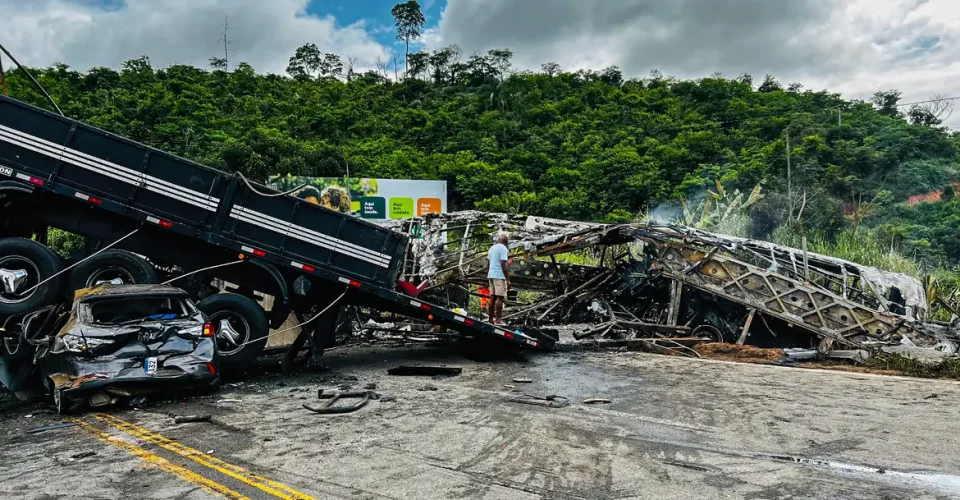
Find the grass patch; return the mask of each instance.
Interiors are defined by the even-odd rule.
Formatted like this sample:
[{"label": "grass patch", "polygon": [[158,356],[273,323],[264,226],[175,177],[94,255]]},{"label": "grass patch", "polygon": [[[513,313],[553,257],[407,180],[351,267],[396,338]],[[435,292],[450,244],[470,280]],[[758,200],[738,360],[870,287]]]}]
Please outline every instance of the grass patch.
[{"label": "grass patch", "polygon": [[898,354],[883,354],[873,358],[866,363],[867,367],[883,370],[895,371],[907,376],[923,378],[941,378],[960,379],[960,357],[947,357],[935,362],[918,360],[910,357]]}]

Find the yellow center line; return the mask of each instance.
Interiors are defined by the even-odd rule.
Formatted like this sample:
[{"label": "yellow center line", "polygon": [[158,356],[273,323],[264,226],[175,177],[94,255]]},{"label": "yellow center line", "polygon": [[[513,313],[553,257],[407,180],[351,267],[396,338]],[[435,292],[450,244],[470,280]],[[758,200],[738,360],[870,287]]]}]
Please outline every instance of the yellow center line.
[{"label": "yellow center line", "polygon": [[315,500],[313,497],[280,483],[251,472],[245,468],[228,463],[218,458],[186,446],[178,442],[134,424],[107,414],[93,414],[95,418],[117,429],[154,444],[193,461],[281,499],[286,500]]},{"label": "yellow center line", "polygon": [[126,451],[147,463],[155,466],[166,472],[195,485],[211,493],[221,495],[230,499],[243,500],[251,500],[247,497],[225,486],[178,465],[174,464],[163,458],[147,451],[136,445],[127,442],[107,432],[101,430],[88,423],[78,419],[71,420],[95,437],[110,445]]}]

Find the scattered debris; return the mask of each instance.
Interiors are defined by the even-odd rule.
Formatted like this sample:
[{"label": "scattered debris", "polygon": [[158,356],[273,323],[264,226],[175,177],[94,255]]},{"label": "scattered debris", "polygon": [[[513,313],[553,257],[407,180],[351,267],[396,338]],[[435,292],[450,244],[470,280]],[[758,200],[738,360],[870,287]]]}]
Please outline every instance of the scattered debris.
[{"label": "scattered debris", "polygon": [[541,397],[525,394],[524,395],[510,398],[507,402],[510,402],[556,408],[561,408],[569,405],[569,399],[565,397],[556,395],[549,395],[545,397]]},{"label": "scattered debris", "polygon": [[128,407],[133,408],[138,408],[146,406],[149,402],[149,398],[145,396],[138,396],[131,399],[128,403]]},{"label": "scattered debris", "polygon": [[93,456],[97,454],[95,451],[90,450],[86,450],[86,451],[79,452],[74,454],[70,456],[70,459],[76,460],[78,459],[87,458]]},{"label": "scattered debris", "polygon": [[[720,235],[680,225],[654,222],[606,225],[516,215],[465,211],[390,222],[405,233],[418,234],[405,258],[403,280],[429,284],[421,294],[440,303],[466,308],[474,297],[487,298],[480,290],[486,283],[486,253],[494,235],[503,230],[511,233],[510,287],[525,293],[508,296],[503,319],[511,325],[560,337],[560,346],[617,347],[692,357],[704,355],[703,345],[712,342],[771,349],[798,348],[863,364],[883,348],[914,349],[938,354],[930,357],[955,356],[960,346],[960,319],[954,311],[959,310],[915,278],[772,243]],[[798,350],[787,357],[794,360],[811,359]],[[949,322],[933,321],[935,313],[951,318]],[[771,353],[769,362],[781,359],[783,352]]]},{"label": "scattered debris", "polygon": [[428,384],[420,387],[416,390],[421,391],[437,391],[438,389],[436,386]]},{"label": "scattered debris", "polygon": [[[379,395],[371,391],[344,391],[325,389],[318,390],[318,399],[327,399],[322,405],[313,405],[307,404],[301,405],[306,409],[319,414],[342,414],[354,412],[365,406],[372,399],[378,399]],[[351,405],[341,406],[336,406],[336,403],[342,399],[359,399],[359,401]]]},{"label": "scattered debris", "polygon": [[369,390],[374,390],[377,388],[377,384],[375,383],[369,383],[364,386],[364,389]]},{"label": "scattered debris", "polygon": [[239,399],[221,399],[217,401],[217,404],[230,403],[237,403],[242,401]]},{"label": "scattered debris", "polygon": [[532,383],[532,379],[526,378],[515,378],[511,380],[515,383]]},{"label": "scattered debris", "polygon": [[34,434],[54,430],[73,427],[77,425],[75,422],[62,422],[60,423],[52,424],[38,427],[30,429],[26,431],[29,434]]},{"label": "scattered debris", "polygon": [[455,376],[462,374],[462,368],[452,367],[424,366],[399,366],[394,368],[388,369],[387,374],[397,376]]},{"label": "scattered debris", "polygon": [[174,418],[174,423],[177,424],[185,423],[206,422],[210,422],[212,417],[209,415],[192,415],[188,416],[178,416]]},{"label": "scattered debris", "polygon": [[778,362],[784,355],[783,349],[765,349],[752,346],[722,343],[710,343],[701,345],[696,347],[697,352],[705,358],[718,360],[735,361],[765,362],[774,363]]},{"label": "scattered debris", "polygon": [[608,404],[612,403],[612,400],[604,398],[588,398],[583,400],[583,404]]}]

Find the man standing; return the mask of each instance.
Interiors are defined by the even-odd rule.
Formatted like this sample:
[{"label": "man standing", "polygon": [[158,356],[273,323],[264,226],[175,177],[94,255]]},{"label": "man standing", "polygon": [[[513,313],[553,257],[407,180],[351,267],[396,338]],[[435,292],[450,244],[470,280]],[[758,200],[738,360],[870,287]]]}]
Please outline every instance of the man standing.
[{"label": "man standing", "polygon": [[491,299],[489,305],[489,322],[496,325],[501,323],[502,311],[505,298],[509,287],[508,258],[508,236],[505,232],[498,235],[497,243],[492,246],[488,253],[488,272],[489,288],[491,295]]}]

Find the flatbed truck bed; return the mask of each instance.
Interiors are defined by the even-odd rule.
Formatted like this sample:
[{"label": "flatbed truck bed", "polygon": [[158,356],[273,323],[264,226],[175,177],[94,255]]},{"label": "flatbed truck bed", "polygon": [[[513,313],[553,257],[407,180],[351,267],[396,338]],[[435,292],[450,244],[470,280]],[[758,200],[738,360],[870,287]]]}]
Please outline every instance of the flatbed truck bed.
[{"label": "flatbed truck bed", "polygon": [[[253,184],[241,176],[219,171],[0,95],[0,192],[6,199],[0,211],[0,237],[30,237],[50,226],[138,253],[158,263],[175,265],[187,271],[215,266],[204,276],[217,277],[277,298],[280,316],[326,303],[345,292],[351,304],[392,312],[446,327],[469,337],[496,340],[521,346],[548,349],[554,345],[551,337],[524,333],[488,323],[397,291],[397,279],[408,243],[407,235]],[[239,259],[250,263],[238,266],[227,265]],[[283,321],[278,317],[271,320],[271,326]]]}]

